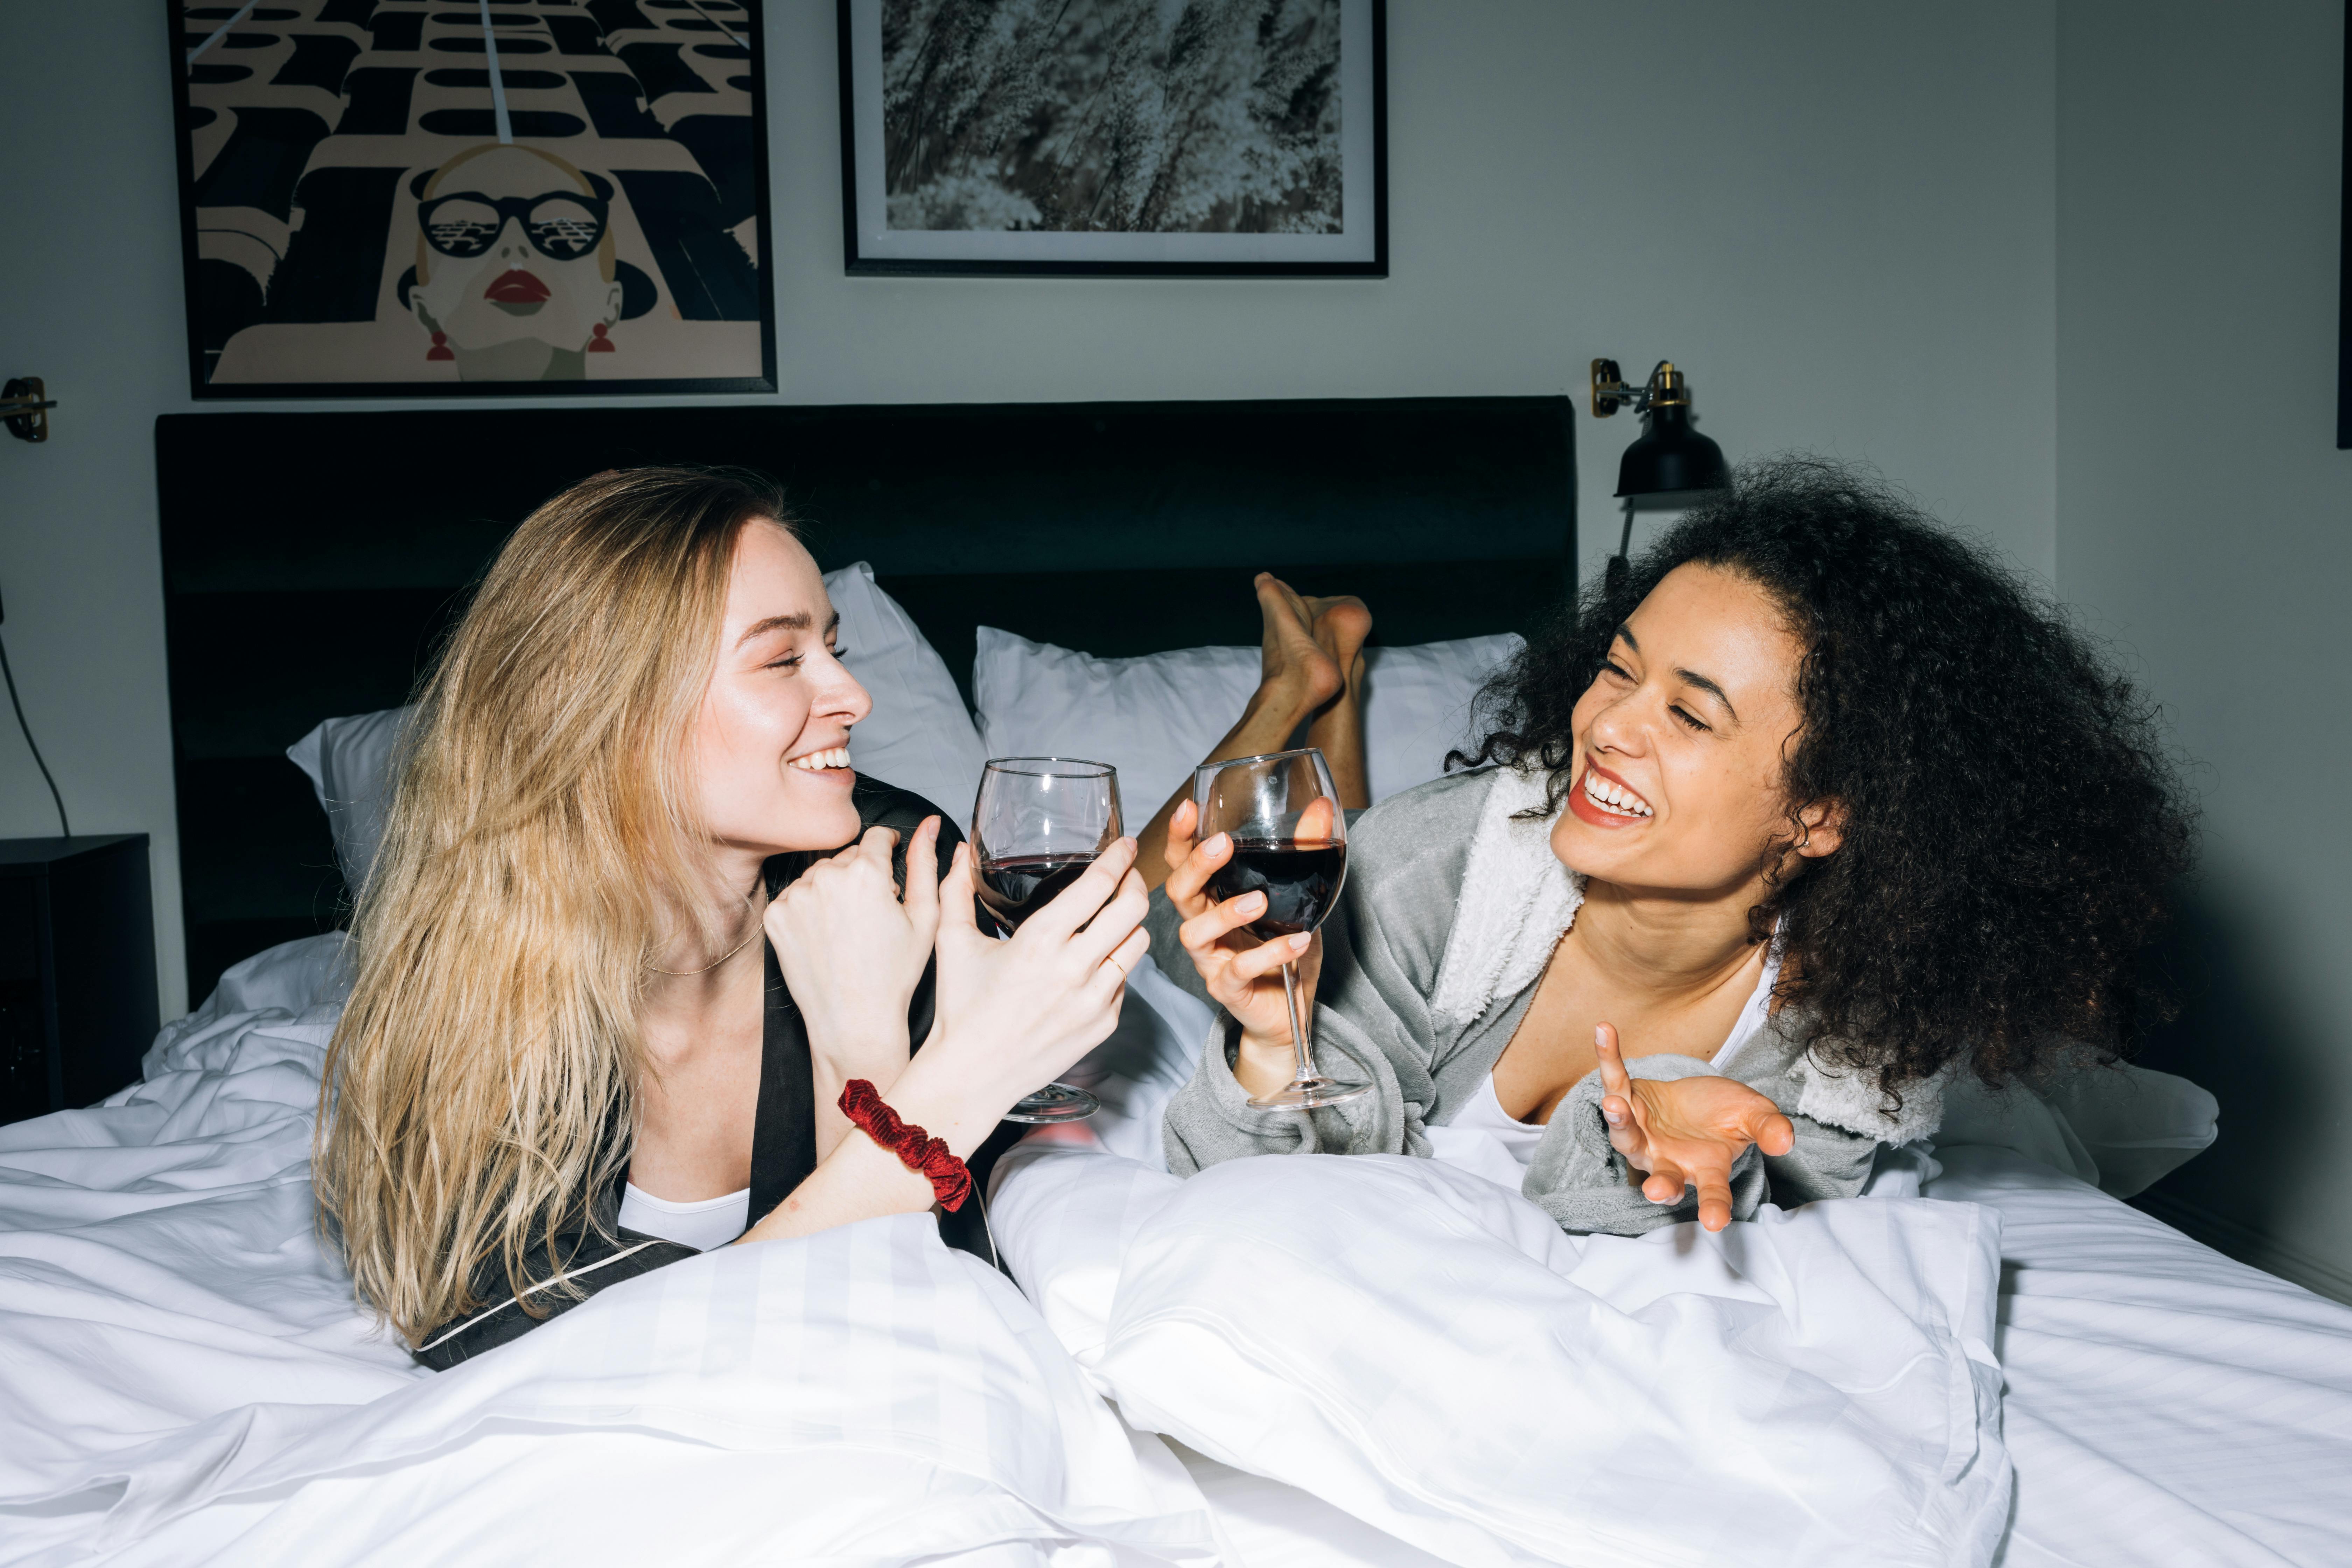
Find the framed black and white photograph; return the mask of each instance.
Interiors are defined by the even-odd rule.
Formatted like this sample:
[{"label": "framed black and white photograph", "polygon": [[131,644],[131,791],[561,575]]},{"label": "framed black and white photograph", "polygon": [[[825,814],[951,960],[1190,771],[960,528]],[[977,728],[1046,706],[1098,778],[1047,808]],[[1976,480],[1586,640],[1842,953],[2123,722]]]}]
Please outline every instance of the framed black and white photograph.
[{"label": "framed black and white photograph", "polygon": [[192,391],[197,398],[768,392],[776,386],[760,0],[279,0],[264,5],[172,0],[171,19]]},{"label": "framed black and white photograph", "polygon": [[838,0],[846,268],[853,274],[1387,276],[1384,0]]}]

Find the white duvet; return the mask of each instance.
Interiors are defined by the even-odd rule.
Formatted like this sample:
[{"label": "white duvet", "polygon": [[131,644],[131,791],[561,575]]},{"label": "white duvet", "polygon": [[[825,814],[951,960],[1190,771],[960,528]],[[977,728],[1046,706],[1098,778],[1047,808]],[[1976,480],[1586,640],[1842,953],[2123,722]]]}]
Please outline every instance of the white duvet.
[{"label": "white duvet", "polygon": [[0,1129],[0,1563],[666,1563],[1397,1568],[1529,1563],[1985,1563],[2013,1568],[2352,1563],[2352,1311],[2225,1259],[2097,1191],[2098,1163],[2150,1159],[2145,1125],[2099,1132],[2032,1106],[1975,1109],[1979,1142],[1885,1173],[1877,1197],[1814,1205],[1708,1237],[1690,1227],[1634,1240],[1566,1237],[1509,1190],[1435,1161],[1312,1159],[1244,1161],[1181,1184],[1155,1168],[1157,1105],[1188,1069],[1193,1004],[1143,965],[1119,1032],[1100,1058],[1103,1149],[1024,1149],[999,1182],[996,1233],[1037,1306],[911,1216],[692,1259],[610,1291],[479,1363],[429,1375],[370,1329],[313,1228],[306,1162],[318,1059],[334,1013],[331,941],[252,960],[150,1055],[147,1082],[104,1107]]},{"label": "white duvet", "polygon": [[[1008,1262],[1072,1354],[1130,1421],[1179,1440],[1214,1502],[1265,1510],[1270,1482],[1313,1495],[1390,1544],[1315,1556],[1278,1531],[1264,1559],[1413,1568],[1532,1563],[2065,1565],[2352,1563],[2352,1310],[2221,1257],[2097,1189],[2133,1190],[2212,1139],[2211,1097],[2164,1074],[2112,1073],[2051,1097],[1957,1092],[1943,1148],[1886,1157],[1865,1197],[1762,1214],[1714,1237],[1689,1225],[1636,1239],[1567,1237],[1491,1172],[1472,1133],[1440,1141],[1440,1159],[1295,1157],[1236,1161],[1178,1183],[1147,1135],[1177,1074],[1163,1066],[1100,1120],[1106,1149],[1027,1144],[1000,1166],[993,1214]],[[1202,1037],[1198,1006],[1146,969],[1135,984],[1177,1039]]]},{"label": "white duvet", "polygon": [[1122,1427],[1004,1277],[941,1245],[928,1215],[868,1222],[802,1241],[724,1249],[613,1289],[497,1353],[443,1374],[424,1373],[352,1308],[348,1280],[316,1237],[307,1168],[310,1126],[331,1006],[297,1013],[331,950],[318,947],[241,976],[150,1055],[145,1083],[105,1106],[0,1129],[0,1562],[47,1563],[458,1563],[1097,1565],[1215,1562],[1215,1539],[1200,1493],[1163,1445]]},{"label": "white duvet", "polygon": [[1432,1159],[1314,1156],[1229,1162],[1183,1183],[1108,1154],[1024,1151],[998,1184],[997,1232],[1016,1276],[1042,1300],[1049,1321],[1128,1419],[1232,1467],[1299,1486],[1429,1552],[1471,1568],[1525,1563],[1945,1564],[1989,1563],[2006,1521],[2011,1488],[1993,1348],[1999,1217],[1976,1205],[1884,1198],[1821,1203],[1708,1236],[1693,1226],[1639,1238],[1568,1237],[1538,1207],[1486,1178]]}]

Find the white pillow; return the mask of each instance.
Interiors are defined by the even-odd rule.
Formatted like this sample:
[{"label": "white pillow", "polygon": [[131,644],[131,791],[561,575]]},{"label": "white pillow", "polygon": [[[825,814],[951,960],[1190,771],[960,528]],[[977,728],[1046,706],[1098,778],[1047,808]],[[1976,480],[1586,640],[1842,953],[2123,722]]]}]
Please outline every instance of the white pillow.
[{"label": "white pillow", "polygon": [[383,834],[399,735],[414,710],[404,707],[363,714],[327,719],[286,751],[287,756],[310,777],[320,805],[329,816],[337,859],[349,888],[360,889]]},{"label": "white pillow", "polygon": [[[1132,831],[1191,778],[1192,770],[1237,720],[1259,680],[1260,653],[1254,647],[1207,647],[1130,658],[1106,659],[984,626],[979,628],[973,682],[982,738],[988,756],[1061,755],[1103,762],[1118,769],[1127,826]],[[1441,776],[1446,752],[1467,742],[1472,700],[1485,680],[1522,646],[1517,635],[1504,634],[1412,647],[1368,648],[1365,728],[1370,790],[1374,802]]]},{"label": "white pillow", "polygon": [[[853,763],[862,773],[924,796],[959,824],[968,821],[985,756],[976,730],[946,666],[900,605],[877,586],[869,564],[860,562],[824,575],[825,589],[841,618],[840,638],[847,667],[874,698],[873,711],[852,731]],[[389,802],[394,748],[410,708],[326,720],[286,752],[310,778],[331,824],[337,858],[349,886],[359,888],[381,837]]]},{"label": "white pillow", "polygon": [[860,562],[825,575],[826,591],[842,619],[840,637],[846,666],[873,698],[873,710],[851,731],[852,764],[861,773],[923,796],[961,826],[968,826],[986,755],[977,728],[944,661],[899,605],[877,585],[869,564]]},{"label": "white pillow", "polygon": [[2131,1198],[2212,1144],[2218,1132],[2218,1100],[2209,1091],[2183,1078],[2128,1064],[2085,1066],[2038,1089],[2016,1082],[1998,1091],[1987,1088],[1970,1073],[1958,1073],[1945,1089],[1943,1121],[1932,1142],[1938,1151],[1978,1146],[2005,1148],[2122,1198]]}]

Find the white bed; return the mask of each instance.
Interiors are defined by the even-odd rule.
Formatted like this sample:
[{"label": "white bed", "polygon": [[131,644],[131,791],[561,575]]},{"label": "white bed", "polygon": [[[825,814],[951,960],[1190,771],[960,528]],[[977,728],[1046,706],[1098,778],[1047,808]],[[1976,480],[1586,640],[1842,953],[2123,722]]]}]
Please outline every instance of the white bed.
[{"label": "white bed", "polygon": [[[1940,1146],[1885,1163],[1870,1197],[1815,1209],[1873,1205],[1979,1213],[1995,1244],[1979,1307],[1958,1279],[1940,1284],[1961,1337],[1980,1311],[2003,1394],[1981,1437],[2003,1449],[2015,1480],[1995,1541],[1979,1555],[1955,1538],[1944,1560],[2032,1568],[2157,1563],[2352,1563],[2352,1309],[2227,1258],[2100,1190],[2098,1180],[2134,1189],[2211,1138],[2211,1100],[2179,1080],[2137,1073],[2101,1078],[2053,1096],[1955,1094]],[[1157,1108],[1188,1068],[1176,1045],[1199,1038],[1198,1005],[1147,969],[1135,989],[1150,1005],[1112,1043],[1103,1155],[1128,1169],[1067,1184],[1081,1197],[1043,1206],[1044,1224],[1019,1212],[1049,1154],[1024,1149],[998,1178],[998,1232],[1015,1274],[1106,1393],[1146,1393],[1175,1406],[1129,1417],[1185,1438],[1199,1426],[1245,1453],[1250,1473],[1180,1448],[1245,1563],[1675,1561],[1670,1531],[1638,1553],[1578,1555],[1560,1531],[1538,1547],[1454,1536],[1430,1514],[1462,1506],[1481,1476],[1452,1477],[1408,1435],[1359,1438],[1381,1457],[1318,1455],[1326,1424],[1410,1425],[1412,1405],[1349,1389],[1347,1358],[1321,1353],[1321,1331],[1283,1339],[1223,1300],[1255,1289],[1227,1277],[1196,1286],[1164,1275],[1214,1268],[1208,1253],[1151,1236]],[[1467,1301],[1460,1284],[1485,1261],[1382,1237],[1388,1204],[1372,1201],[1351,1215],[1352,1239],[1331,1247],[1270,1224],[1275,1246],[1240,1268],[1270,1275],[1263,1295],[1279,1305],[1292,1288],[1354,1289],[1352,1249],[1372,1253],[1377,1278],[1398,1249],[1456,1282],[1440,1289],[1374,1287],[1399,1300],[1344,1301],[1350,1331],[1402,1355],[1450,1334],[1488,1331],[1494,1301]],[[1100,1347],[1123,1332],[1107,1319],[1207,1318],[1311,1389],[1315,1415],[1196,1396],[1183,1376],[1137,1376]],[[1500,1399],[1444,1412],[1490,1442],[1513,1416]],[[1903,1289],[1868,1236],[1853,1252],[1875,1288]],[[1317,1476],[1361,1519],[1265,1478]],[[1824,1561],[1759,1540],[1738,1553],[1748,1563]],[[1894,1562],[1890,1541],[1864,1538],[1827,1561]],[[1349,1202],[1317,1192],[1287,1211],[1313,1218]],[[1136,1279],[1135,1253],[1158,1247],[1160,1279]],[[1527,1233],[1548,1237],[1538,1211],[1510,1194]],[[1244,1173],[1233,1186],[1263,1203],[1269,1185]],[[1694,1533],[1707,1507],[1696,1500],[1677,1529]],[[1144,1334],[1156,1350],[1184,1355],[1181,1341]],[[1481,1293],[1491,1298],[1515,1287],[1500,1269]],[[1564,1321],[1554,1301],[1528,1335]],[[1513,1373],[1528,1389],[1543,1369],[1529,1363]],[[1623,1271],[1594,1288],[1624,1293]],[[1685,1272],[1683,1289],[1717,1289]]]},{"label": "white bed", "polygon": [[[333,1016],[335,938],[280,948],[235,971],[205,1010],[165,1031],[144,1084],[107,1105],[0,1129],[0,1563],[488,1562],[552,1552],[564,1562],[1230,1563],[1247,1568],[1606,1559],[1455,1547],[1441,1557],[1307,1492],[1130,1429],[1095,1396],[1046,1324],[1003,1279],[939,1246],[925,1219],[908,1218],[679,1266],[593,1301],[466,1374],[425,1375],[368,1328],[313,1228],[304,1161],[318,1054]],[[2000,1228],[1997,1349],[2007,1392],[1999,1431],[2017,1479],[1997,1559],[2007,1565],[2344,1563],[2352,1526],[2352,1310],[2225,1259],[2081,1181],[2005,1148],[1946,1148],[1926,1194],[1997,1213]],[[1147,972],[1129,1017],[1102,1058],[1113,1147],[1148,1156],[1148,1109],[1179,1070],[1169,1043],[1191,1034],[1180,993]]]},{"label": "white bed", "polygon": [[[2352,1562],[2352,1310],[2229,1259],[2088,1185],[2004,1150],[1947,1151],[1935,1196],[1985,1204],[2001,1214],[2003,1268],[1997,1345],[2006,1380],[2002,1432],[2016,1473],[2014,1513],[1996,1560],[2006,1568],[2119,1568],[2178,1564],[2334,1567]],[[1433,1568],[1444,1562],[1296,1489],[1180,1450],[1247,1568]]]},{"label": "white bed", "polygon": [[[2332,1567],[2352,1562],[2352,1310],[2225,1258],[2101,1192],[2003,1150],[1948,1151],[1935,1196],[1985,1204],[2001,1214],[2003,1268],[1996,1343],[2005,1378],[2003,1435],[2015,1472],[2015,1509],[1996,1561],[2008,1568],[2119,1568],[2162,1564]],[[1363,1564],[1365,1568],[1432,1568],[1443,1562],[1297,1490],[1179,1449],[1247,1568]]]},{"label": "white bed", "polygon": [[[1414,1161],[1244,1162],[1184,1185],[1184,1205],[1288,1202],[1333,1223],[1260,1225],[1266,1267],[1227,1280],[1168,1227],[1156,1110],[1190,1068],[1199,1006],[1145,964],[1118,1033],[1096,1058],[1099,1147],[1024,1150],[998,1184],[997,1236],[1032,1301],[912,1216],[688,1261],[614,1289],[494,1355],[436,1378],[372,1331],[314,1226],[306,1163],[320,1057],[340,999],[339,937],[278,947],[232,970],[203,1009],[163,1030],[141,1084],[100,1107],[0,1128],[0,1563],[789,1563],[1419,1568],[1423,1564],[1928,1562],[2049,1565],[2352,1563],[2352,1310],[2231,1261],[2138,1213],[2096,1184],[2129,1191],[2211,1137],[2210,1111],[2103,1119],[2084,1103],[1958,1101],[1933,1162],[1889,1166],[1884,1193],[1704,1238],[1570,1244],[1513,1193]],[[892,700],[859,734],[858,764],[943,801],[966,798],[985,752],[1063,745],[1083,688],[1122,714],[1123,769],[1179,774],[1202,741],[1150,707],[1168,671],[1001,640],[980,673],[985,749],[935,653],[860,567],[829,579],[864,679]],[[1479,1324],[1563,1342],[1570,1310],[1624,1337],[1617,1406],[1567,1378],[1541,1397],[1591,1404],[1595,1429],[1661,1390],[1692,1404],[1692,1378],[1642,1359],[1671,1329],[1756,1405],[1746,1453],[1675,1444],[1646,1468],[1601,1441],[1557,1452],[1504,1394],[1472,1411],[1401,1369],[1394,1399],[1371,1399],[1382,1333],[1415,1336],[1433,1357]],[[1231,1371],[1251,1328],[1171,1336],[1168,1324],[1283,1289],[1284,1268],[1360,1268],[1412,1286],[1360,1303],[1364,1361],[1317,1388],[1307,1363]],[[1435,773],[1490,647],[1391,653],[1391,783]],[[331,721],[294,751],[317,784],[354,886],[371,855],[393,716]],[[1942,1523],[1874,1531],[1873,1501],[1911,1484]],[[1846,1470],[1768,1452],[1776,1430],[1845,1444]],[[1821,1519],[1738,1533],[1805,1488]],[[1927,1457],[1883,1466],[1856,1440],[1876,1429]],[[1690,1434],[1726,1429],[1700,1379]],[[1610,1483],[1578,1502],[1560,1465]],[[1818,1312],[1827,1269],[1858,1282]],[[1517,1329],[1491,1311],[1517,1289]]]}]

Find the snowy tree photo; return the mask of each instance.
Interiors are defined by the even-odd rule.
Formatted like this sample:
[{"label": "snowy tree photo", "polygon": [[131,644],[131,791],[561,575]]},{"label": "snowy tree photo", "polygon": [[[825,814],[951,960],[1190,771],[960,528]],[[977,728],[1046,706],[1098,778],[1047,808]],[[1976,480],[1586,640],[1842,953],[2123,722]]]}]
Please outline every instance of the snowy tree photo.
[{"label": "snowy tree photo", "polygon": [[1336,234],[1342,232],[1340,47],[1342,0],[883,0],[884,178],[890,229],[1160,233]]}]

